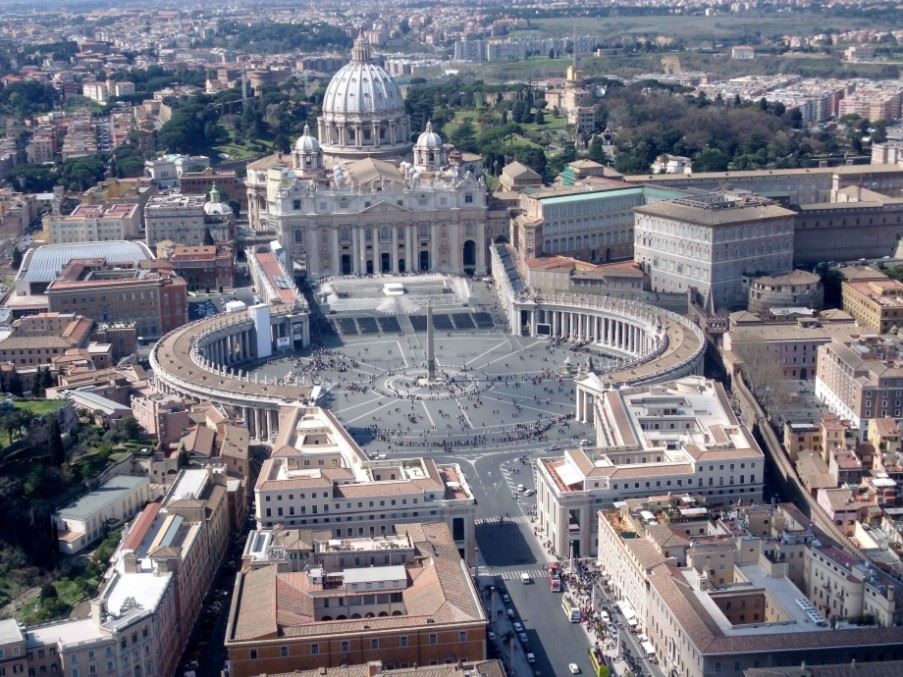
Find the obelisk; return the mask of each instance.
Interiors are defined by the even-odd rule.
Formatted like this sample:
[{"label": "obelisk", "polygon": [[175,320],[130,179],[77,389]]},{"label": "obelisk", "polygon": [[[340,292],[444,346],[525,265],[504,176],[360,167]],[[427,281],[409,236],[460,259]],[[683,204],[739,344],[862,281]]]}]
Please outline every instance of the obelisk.
[{"label": "obelisk", "polygon": [[436,378],[436,367],[434,341],[434,330],[432,308],[431,302],[429,302],[427,312],[427,359],[428,381],[433,382]]}]

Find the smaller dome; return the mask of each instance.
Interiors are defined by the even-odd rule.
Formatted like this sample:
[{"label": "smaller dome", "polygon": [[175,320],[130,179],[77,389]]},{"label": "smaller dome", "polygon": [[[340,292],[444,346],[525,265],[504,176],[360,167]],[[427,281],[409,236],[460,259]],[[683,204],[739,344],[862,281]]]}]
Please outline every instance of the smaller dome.
[{"label": "smaller dome", "polygon": [[234,213],[231,207],[228,203],[221,201],[221,195],[214,181],[211,187],[208,201],[204,203],[203,210],[206,216],[216,216],[233,215]]},{"label": "smaller dome", "polygon": [[442,139],[440,135],[432,131],[431,121],[428,121],[424,132],[419,135],[416,145],[421,148],[442,148]]},{"label": "smaller dome", "polygon": [[301,153],[316,153],[320,152],[320,145],[317,139],[310,134],[309,126],[305,123],[303,134],[299,137],[295,143],[294,148],[295,151]]},{"label": "smaller dome", "polygon": [[204,206],[204,213],[208,216],[230,216],[234,214],[232,209],[227,203],[217,203],[207,202]]}]

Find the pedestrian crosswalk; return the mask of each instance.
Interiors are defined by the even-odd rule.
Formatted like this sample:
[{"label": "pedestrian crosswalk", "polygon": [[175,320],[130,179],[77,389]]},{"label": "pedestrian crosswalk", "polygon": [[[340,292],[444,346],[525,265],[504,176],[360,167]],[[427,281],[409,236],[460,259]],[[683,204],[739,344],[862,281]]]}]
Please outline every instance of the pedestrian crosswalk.
[{"label": "pedestrian crosswalk", "polygon": [[495,572],[495,575],[499,576],[502,580],[520,580],[522,574],[526,573],[533,579],[534,583],[542,583],[546,575],[545,569],[541,568],[531,568],[529,569],[506,570]]},{"label": "pedestrian crosswalk", "polygon": [[514,523],[519,524],[530,524],[530,517],[523,515],[516,515],[514,516],[494,516],[478,518],[474,519],[474,524],[477,526],[484,524],[492,525],[505,524],[510,524]]}]

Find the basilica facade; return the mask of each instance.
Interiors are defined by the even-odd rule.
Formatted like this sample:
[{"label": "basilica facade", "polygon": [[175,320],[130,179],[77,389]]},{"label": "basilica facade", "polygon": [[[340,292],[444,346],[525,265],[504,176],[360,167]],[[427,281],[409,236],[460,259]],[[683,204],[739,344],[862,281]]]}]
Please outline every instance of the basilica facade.
[{"label": "basilica facade", "polygon": [[326,90],[321,116],[317,120],[318,139],[306,128],[289,155],[273,155],[248,165],[246,181],[251,229],[274,231],[297,268],[311,277],[426,272],[483,275],[487,269],[487,195],[479,159],[453,150],[428,124],[412,147],[410,123],[398,85],[383,69],[371,61],[369,44],[358,38],[353,49],[351,61],[336,73]]}]

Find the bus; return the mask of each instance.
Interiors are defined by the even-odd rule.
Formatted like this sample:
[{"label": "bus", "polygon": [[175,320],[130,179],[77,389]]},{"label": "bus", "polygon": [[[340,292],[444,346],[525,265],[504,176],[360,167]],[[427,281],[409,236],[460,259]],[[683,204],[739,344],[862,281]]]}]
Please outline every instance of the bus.
[{"label": "bus", "polygon": [[550,591],[553,592],[561,592],[562,588],[560,565],[558,562],[552,562],[547,565],[547,579]]},{"label": "bus", "polygon": [[582,615],[580,607],[576,600],[573,600],[569,594],[565,594],[562,599],[562,608],[570,623],[579,623],[582,619]]}]

